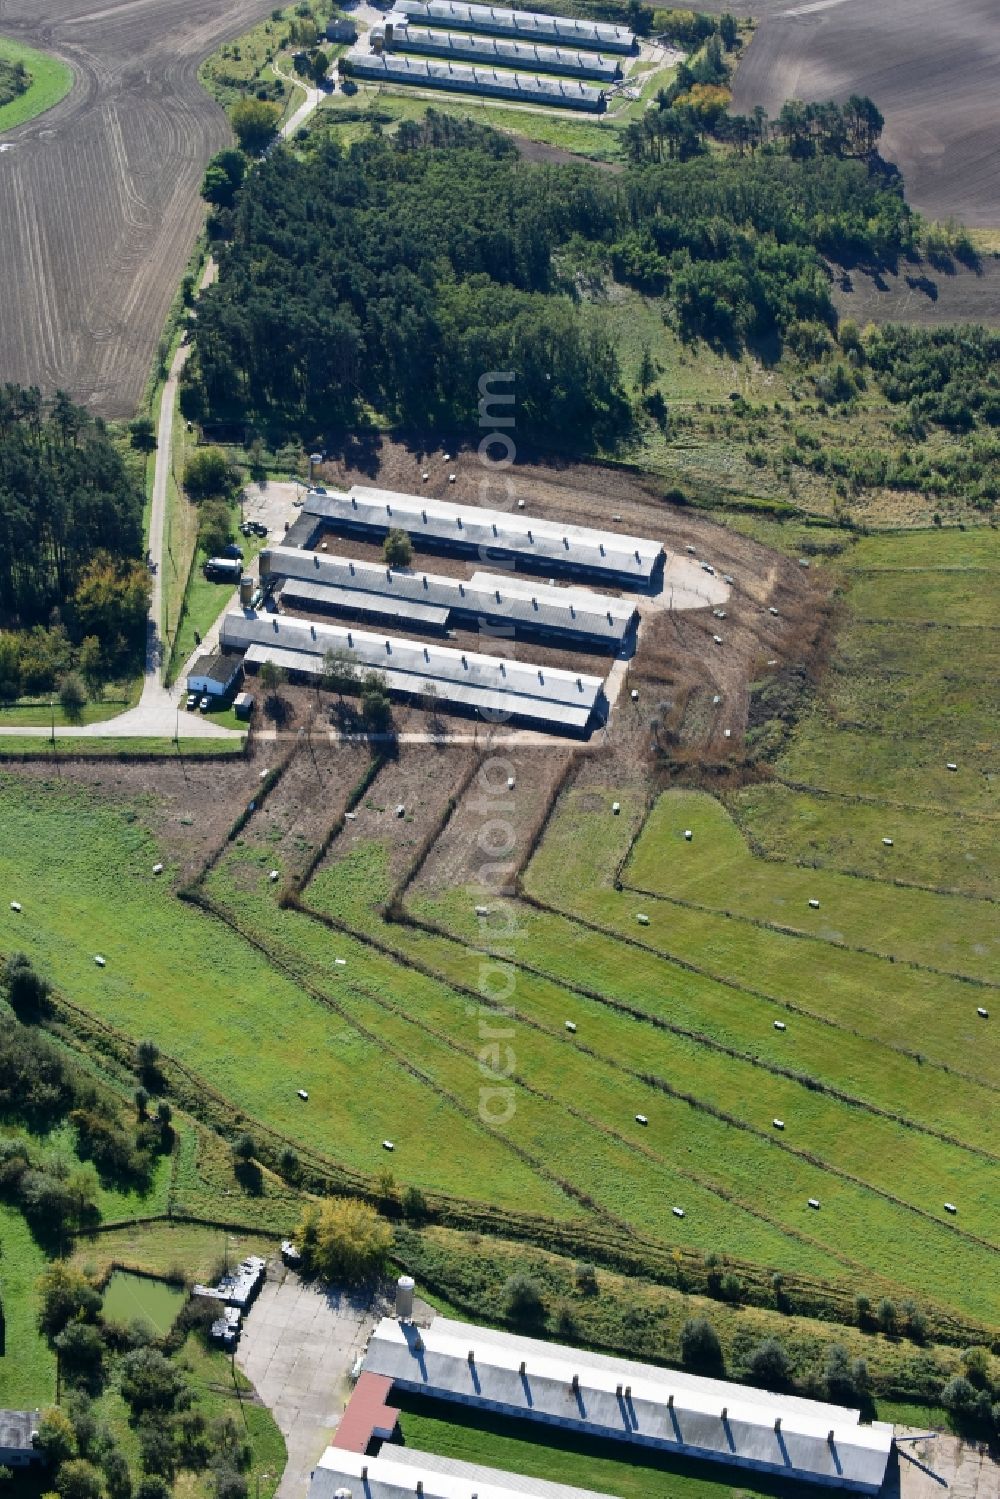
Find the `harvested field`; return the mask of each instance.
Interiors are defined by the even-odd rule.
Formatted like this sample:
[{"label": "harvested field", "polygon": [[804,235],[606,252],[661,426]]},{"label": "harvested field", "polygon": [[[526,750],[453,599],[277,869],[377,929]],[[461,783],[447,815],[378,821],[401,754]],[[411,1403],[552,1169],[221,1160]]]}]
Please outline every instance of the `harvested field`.
[{"label": "harvested field", "polygon": [[957,266],[950,272],[944,273],[924,263],[901,266],[897,274],[886,272],[873,275],[856,268],[851,269],[848,279],[834,280],[833,298],[840,317],[854,319],[862,328],[869,323],[901,322],[923,326],[939,326],[958,323],[1000,324],[1000,258],[991,254],[984,256],[978,271]]},{"label": "harvested field", "polygon": [[221,42],[270,12],[269,0],[230,0],[209,9],[193,0],[142,0],[104,5],[100,0],[62,0],[57,18],[39,16],[36,0],[5,0],[3,30],[20,42],[44,48],[72,66],[76,85],[56,107],[11,133],[0,176],[0,261],[4,266],[4,314],[0,353],[3,378],[65,391],[100,416],[130,415],[142,395],[163,323],[204,216],[198,190],[207,159],[229,139],[225,116],[197,82],[197,64]]},{"label": "harvested field", "polygon": [[1000,33],[992,0],[956,0],[945,8],[934,0],[887,0],[875,6],[868,0],[736,0],[736,4],[707,3],[706,10],[725,9],[755,16],[759,25],[735,76],[733,109],[747,114],[759,103],[776,116],[786,98],[845,100],[852,92],[871,96],[886,118],[881,154],[902,169],[910,202],[928,217],[944,220],[952,216],[970,225],[990,227],[1000,224],[1000,190],[994,166],[1000,143],[1000,115],[996,108],[996,80],[1000,59]]}]

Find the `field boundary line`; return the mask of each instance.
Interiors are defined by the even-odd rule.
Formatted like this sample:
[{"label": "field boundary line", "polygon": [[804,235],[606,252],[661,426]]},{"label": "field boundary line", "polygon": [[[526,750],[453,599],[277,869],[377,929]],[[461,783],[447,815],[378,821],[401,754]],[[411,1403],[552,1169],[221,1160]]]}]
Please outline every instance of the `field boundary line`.
[{"label": "field boundary line", "polygon": [[[632,1153],[646,1157],[649,1161],[688,1180],[705,1192],[763,1222],[783,1236],[808,1245],[855,1271],[865,1271],[866,1267],[833,1247],[791,1226],[778,1222],[724,1186],[688,1168],[669,1162],[654,1149],[621,1134],[611,1126],[593,1118],[579,1109],[526,1082],[519,1076],[514,1076],[518,1086],[527,1093],[546,1102]],[[379,1005],[418,1027],[460,1055],[475,1055],[417,1018],[397,1009],[361,983],[357,986]],[[451,983],[416,961],[407,960],[410,965],[435,982],[450,987],[457,996],[464,993],[482,1003],[477,992]],[[357,937],[353,930],[339,926],[335,919],[313,909],[302,907],[302,914],[332,928]],[[659,1090],[712,1115],[712,1110],[699,1101],[671,1090],[667,1083]],[[596,1211],[605,1215],[620,1231],[632,1233],[634,1226],[594,1204]],[[398,961],[398,954],[370,936],[360,939],[394,961]],[[656,1083],[633,1073],[636,1079],[655,1087]],[[606,1059],[588,1049],[588,1054],[604,1063]],[[532,1022],[527,1022],[534,1028],[544,1032],[544,1028]],[[718,1114],[719,1121],[728,1125],[729,1120]],[[493,1009],[504,1010],[500,1005],[489,1005]],[[765,1136],[769,1144],[778,1143]]]},{"label": "field boundary line", "polygon": [[[509,962],[523,971],[572,995],[591,1001],[622,1015],[653,1027],[803,1087],[807,1091],[828,1096],[848,1107],[852,1107],[995,1164],[1000,1164],[1000,1156],[907,1116],[898,1114],[822,1080],[740,1050],[705,1033],[676,1023],[634,1004],[567,980],[537,966],[512,957]],[[488,955],[489,950],[475,943],[460,941],[452,932],[430,920],[406,911],[400,921],[434,938],[467,951]],[[462,985],[427,965],[427,975],[466,993]],[[546,1028],[517,1012],[526,1024]],[[419,961],[407,955],[405,961],[418,968]],[[324,918],[325,913],[309,908],[309,914]]]},{"label": "field boundary line", "polygon": [[[995,1093],[1000,1093],[1000,1085],[991,1082],[891,1042],[872,1037],[852,1026],[848,1026],[787,999],[753,988],[730,977],[713,973],[690,960],[653,947],[630,934],[618,931],[577,913],[566,912],[526,890],[521,897],[529,906],[572,924],[577,924],[597,934],[633,946],[655,958],[705,979],[824,1025],[870,1044],[884,1047],[923,1065],[933,1067],[951,1076],[955,1076]],[[565,982],[539,969],[539,975],[559,983]]]},{"label": "field boundary line", "polygon": [[[688,1274],[704,1274],[702,1253],[678,1245],[672,1248],[629,1230],[620,1237],[583,1220],[504,1212],[473,1201],[428,1192],[428,1221],[492,1234],[504,1241],[533,1243],[542,1248],[582,1253],[612,1269],[641,1274],[660,1284],[676,1285],[680,1265],[672,1256],[679,1253]],[[328,1188],[332,1186],[385,1208],[383,1193],[364,1176],[287,1137],[254,1116],[243,1116],[259,1133],[295,1150]],[[276,1237],[271,1231],[242,1221],[209,1219],[195,1213],[166,1211],[94,1226],[93,1235],[106,1231],[123,1232],[135,1226],[185,1222]],[[793,1274],[786,1277],[786,1290],[809,1295],[812,1288],[826,1297],[825,1305],[842,1309],[841,1323],[850,1326],[849,1303],[853,1287],[819,1277]],[[932,1303],[928,1309],[935,1320],[939,1341],[956,1345],[987,1336],[985,1326]],[[57,1007],[68,1011],[82,1022],[84,1029],[95,1029],[131,1049],[132,1041],[113,1027],[60,995],[53,995]],[[233,1105],[183,1063],[161,1051],[159,1060],[189,1079],[200,1093],[221,1102],[231,1114]],[[754,1280],[763,1274],[767,1283],[774,1268],[726,1254],[726,1262]],[[866,1272],[874,1284],[899,1292],[899,1284],[875,1272]],[[221,1139],[220,1131],[185,1102],[185,1110]],[[339,930],[332,918],[328,924]]]},{"label": "field boundary line", "polygon": [[486,749],[471,755],[457,777],[447,798],[443,809],[425,835],[418,848],[394,886],[385,904],[385,911],[389,913],[401,908],[406,891],[418,876],[438,839],[443,835],[470,785],[491,752]]},{"label": "field boundary line", "polygon": [[847,942],[834,942],[810,933],[763,919],[704,905],[697,902],[626,883],[622,888],[631,893],[710,916],[751,926],[780,935],[854,953],[892,964],[988,990],[1000,989],[1000,980],[990,980],[945,969]]},{"label": "field boundary line", "polygon": [[280,896],[279,903],[283,907],[294,903],[295,896],[308,885],[344,827],[348,813],[354,810],[376,779],[388,758],[376,749],[364,771],[349,791],[342,808],[336,815],[301,871],[288,881]]},{"label": "field boundary line", "polygon": [[[822,798],[831,798],[874,807],[884,807],[897,811],[991,823],[1000,821],[1000,814],[972,810],[952,809],[926,804],[905,802],[883,797],[872,796],[861,792],[847,792],[821,786],[810,782],[794,780],[775,771],[771,781],[788,789]],[[943,893],[961,893],[947,890]]]},{"label": "field boundary line", "polygon": [[[658,1074],[639,1072],[579,1041],[576,1048],[603,1066],[650,1087],[734,1129],[748,1133],[763,1142],[875,1196],[986,1249],[996,1251],[1000,1246],[980,1236],[936,1217],[930,1211],[864,1179],[810,1151],[798,1147],[692,1093],[676,1088]],[[638,1150],[725,1200],[735,1202],[782,1232],[795,1232],[712,1183],[711,1179],[667,1162],[658,1152],[640,1145],[589,1114],[530,1083],[518,1074],[510,1075],[527,1092],[570,1114],[631,1150]],[[474,1058],[476,1054],[416,1015],[406,1013],[358,979],[353,984],[377,1004],[423,1030],[457,1053]],[[554,1041],[560,1034],[528,1016],[496,1002],[482,1001],[492,1010],[509,1015]],[[448,988],[456,996],[474,997],[476,991],[433,970],[426,964],[420,969],[435,982]],[[402,956],[373,940],[373,945],[395,962]],[[997,1158],[975,1150],[969,1152],[995,1162]],[[950,1148],[965,1149],[956,1141],[946,1141]],[[906,1120],[888,1118],[895,1123],[906,1124]],[[815,1246],[821,1242],[805,1236]],[[838,1102],[853,1102],[841,1096]],[[405,960],[417,969],[417,962]],[[315,918],[312,910],[303,913]],[[481,952],[489,953],[489,949],[477,948]]]},{"label": "field boundary line", "polygon": [[536,1162],[529,1152],[490,1127],[479,1114],[397,1049],[388,1045],[385,1038],[361,1023],[347,1008],[339,1004],[291,964],[283,960],[256,935],[246,931],[235,916],[203,891],[198,891],[196,903],[256,949],[269,964],[306,991],[314,1001],[338,1016],[374,1046],[388,1052],[396,1063],[436,1096],[443,1099],[490,1137],[500,1141],[509,1151],[580,1206],[613,1224],[623,1232],[630,1232],[631,1225],[618,1221],[589,1196],[555,1174],[541,1162]]},{"label": "field boundary line", "polygon": [[[790,869],[832,874],[863,881],[890,889],[915,890],[940,896],[979,902],[989,905],[1000,905],[1000,897],[949,887],[902,879],[897,876],[885,876],[817,861],[813,863],[775,853],[763,844],[755,831],[744,821],[739,809],[722,802],[721,804],[744,839],[752,856],[763,863]],[[629,888],[637,893],[652,894],[636,886],[628,885],[627,881],[618,883],[616,889]],[[779,779],[775,778],[770,784],[785,785]]]}]

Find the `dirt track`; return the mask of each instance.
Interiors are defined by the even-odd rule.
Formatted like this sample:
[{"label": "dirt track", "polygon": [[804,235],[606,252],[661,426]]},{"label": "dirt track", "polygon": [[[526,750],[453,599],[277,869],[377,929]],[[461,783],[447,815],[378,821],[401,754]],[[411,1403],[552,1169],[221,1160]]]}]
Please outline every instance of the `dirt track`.
[{"label": "dirt track", "polygon": [[1000,224],[1000,183],[994,167],[1000,144],[1000,113],[996,106],[996,81],[1000,67],[1000,31],[995,0],[877,0],[704,0],[704,8],[753,15],[760,24],[735,77],[734,110],[747,112],[759,103],[775,116],[786,98],[845,99],[852,91],[872,97],[887,119],[882,153],[903,170],[909,201],[927,216],[943,220],[952,215],[970,225],[990,227]]},{"label": "dirt track", "polygon": [[201,60],[223,40],[239,33],[271,11],[271,0],[65,0],[0,0],[0,32],[59,55],[75,69],[75,87],[57,107],[4,137],[13,147],[0,155],[0,262],[3,266],[3,314],[0,320],[0,378],[64,389],[104,417],[131,414],[142,392],[163,323],[201,222],[200,182],[207,159],[227,141],[225,116],[200,86],[195,73]]}]

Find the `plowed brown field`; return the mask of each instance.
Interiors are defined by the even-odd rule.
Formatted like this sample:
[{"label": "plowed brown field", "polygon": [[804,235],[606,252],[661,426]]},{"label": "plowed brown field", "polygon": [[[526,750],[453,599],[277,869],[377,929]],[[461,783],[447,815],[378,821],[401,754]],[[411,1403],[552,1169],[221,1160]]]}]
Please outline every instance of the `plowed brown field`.
[{"label": "plowed brown field", "polygon": [[923,213],[942,220],[952,215],[972,226],[1000,226],[1000,181],[995,166],[1000,146],[1000,109],[997,104],[997,79],[1000,74],[1000,27],[995,0],[810,0],[702,0],[707,10],[727,9],[757,18],[758,29],[737,71],[733,108],[744,113],[761,103],[774,116],[787,98],[844,99],[852,92],[870,95],[886,117],[883,154],[903,170],[909,201]]},{"label": "plowed brown field", "polygon": [[207,159],[228,140],[226,118],[197,82],[197,64],[223,40],[238,34],[271,11],[271,0],[0,0],[0,32],[58,55],[75,69],[75,87],[57,107],[6,136],[0,159],[0,379],[64,389],[105,417],[129,414],[140,398],[166,314],[201,224],[200,182]]}]

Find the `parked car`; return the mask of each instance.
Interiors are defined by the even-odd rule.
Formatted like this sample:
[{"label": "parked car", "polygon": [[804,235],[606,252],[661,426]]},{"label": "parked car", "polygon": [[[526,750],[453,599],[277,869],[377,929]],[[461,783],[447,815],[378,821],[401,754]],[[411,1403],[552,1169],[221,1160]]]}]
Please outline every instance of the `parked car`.
[{"label": "parked car", "polygon": [[259,521],[255,521],[251,523],[252,533],[261,538],[267,538],[269,531],[267,525]]},{"label": "parked car", "polygon": [[224,547],[220,555],[223,557],[234,560],[242,560],[244,556],[243,550],[235,543],[231,543]]},{"label": "parked car", "polygon": [[240,525],[239,529],[242,534],[247,537],[254,533],[254,522],[244,520]]},{"label": "parked car", "polygon": [[194,709],[197,705],[198,699],[196,693],[188,693],[186,701],[186,709],[189,711]]},{"label": "parked car", "polygon": [[199,705],[199,708],[202,713],[207,713],[211,706],[211,701],[210,696],[206,695],[201,698]]}]

